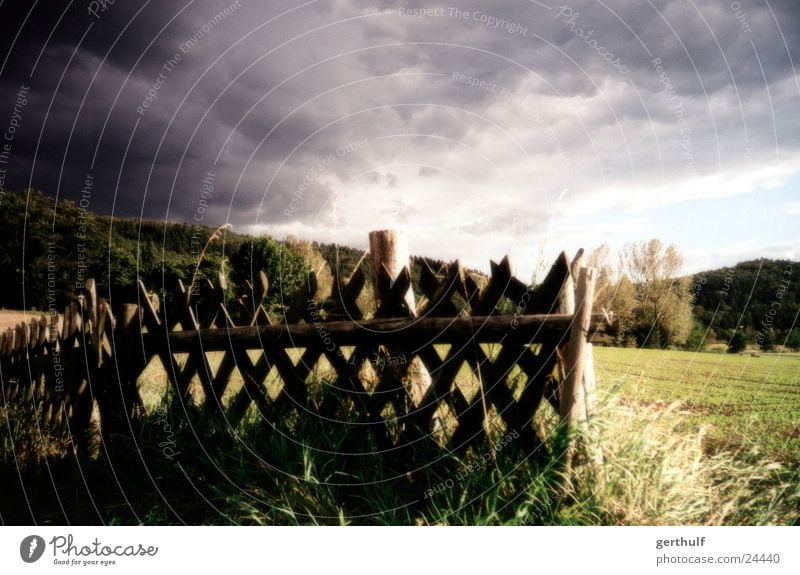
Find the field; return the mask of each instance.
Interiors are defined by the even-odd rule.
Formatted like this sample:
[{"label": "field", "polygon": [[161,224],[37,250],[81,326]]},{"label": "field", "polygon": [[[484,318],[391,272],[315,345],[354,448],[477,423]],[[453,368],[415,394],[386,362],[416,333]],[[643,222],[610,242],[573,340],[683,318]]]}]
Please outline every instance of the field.
[{"label": "field", "polygon": [[0,330],[4,330],[15,327],[20,323],[24,322],[26,323],[34,318],[38,319],[41,315],[41,313],[28,313],[20,311],[6,310],[0,310]]},{"label": "field", "polygon": [[706,427],[704,447],[708,454],[756,448],[764,457],[790,464],[800,464],[800,354],[763,354],[759,356],[615,348],[598,348],[595,355],[599,391],[607,397],[617,396],[621,401],[648,407],[661,408],[676,402],[683,429],[694,432]]}]

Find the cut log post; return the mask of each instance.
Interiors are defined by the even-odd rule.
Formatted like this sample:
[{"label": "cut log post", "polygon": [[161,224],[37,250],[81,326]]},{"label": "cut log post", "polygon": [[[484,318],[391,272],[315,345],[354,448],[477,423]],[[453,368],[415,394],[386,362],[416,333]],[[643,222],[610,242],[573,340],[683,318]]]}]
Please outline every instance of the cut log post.
[{"label": "cut log post", "polygon": [[596,379],[594,370],[593,351],[593,345],[589,342],[586,346],[584,357],[583,390],[583,394],[585,405],[585,411],[588,419],[596,414]]},{"label": "cut log post", "polygon": [[597,428],[592,419],[596,414],[596,381],[593,358],[593,347],[591,343],[587,343],[584,359],[584,373],[583,377],[585,408],[585,412],[587,416],[586,425],[587,456],[591,465],[593,465],[596,473],[596,477],[599,485],[602,477],[599,473],[600,468],[604,460],[602,450],[598,436]]},{"label": "cut log post", "polygon": [[[595,379],[592,344],[587,341],[584,357],[584,361],[583,376],[581,382],[579,402],[581,414],[578,419],[582,421],[594,415],[596,411],[595,402]],[[571,275],[577,278],[583,265],[583,259],[584,252],[582,248],[576,255],[571,264]],[[575,293],[576,299],[579,295]],[[573,303],[573,314],[574,312],[574,301]]]},{"label": "cut log post", "polygon": [[[379,282],[381,267],[385,268],[393,280],[398,277],[404,268],[408,267],[410,272],[410,258],[407,239],[405,232],[401,230],[382,230],[369,232],[370,254],[373,284],[379,308],[382,302],[381,298],[387,296],[382,292]],[[411,317],[416,317],[416,306],[413,291],[410,287],[404,297]]]},{"label": "cut log post", "polygon": [[570,307],[574,305],[574,318],[571,328],[568,347],[565,354],[566,372],[560,391],[560,414],[562,419],[568,426],[573,426],[579,421],[585,420],[587,415],[584,382],[586,353],[591,321],[596,271],[592,268],[582,267],[583,259],[581,250],[572,263],[572,276],[577,278],[574,301],[570,303],[568,295],[568,284],[562,297],[561,308],[568,313]]},{"label": "cut log post", "polygon": [[[569,270],[565,279],[558,297],[558,302],[557,313],[574,316],[575,312],[575,293],[576,289],[575,272],[575,259],[572,264],[568,266]],[[564,386],[563,382],[567,379],[568,369],[563,360],[560,364],[560,376],[562,384],[555,389],[555,394],[548,394],[548,399],[556,411],[560,411],[560,406],[563,403],[561,397]],[[566,340],[567,345],[562,345],[561,350],[565,357],[568,346],[568,340]],[[554,397],[556,403],[552,402]]]},{"label": "cut log post", "polygon": [[[585,403],[581,411],[583,388],[583,380],[585,369],[585,356],[590,326],[596,274],[594,269],[581,267],[579,273],[575,299],[576,309],[570,333],[569,344],[566,354],[566,377],[562,384],[560,396],[560,416],[567,433],[573,434],[582,415],[582,410],[585,418]],[[574,446],[571,440],[564,455],[564,470],[566,478],[570,475]]]},{"label": "cut log post", "polygon": [[[580,389],[581,395],[578,400],[580,409],[579,421],[582,425],[587,447],[586,454],[591,464],[598,470],[603,461],[602,449],[597,439],[596,430],[592,425],[590,420],[596,413],[596,381],[593,357],[593,344],[587,340],[583,363],[583,375]],[[573,275],[578,275],[583,263],[583,251],[581,248],[573,260],[572,265]]]},{"label": "cut log post", "polygon": [[[396,280],[406,268],[411,278],[411,266],[407,238],[405,232],[401,230],[380,230],[369,232],[370,252],[373,284],[379,310],[389,294],[386,285],[380,281],[382,269],[385,269],[392,281]],[[430,374],[418,356],[414,357],[407,367],[407,389],[413,403],[418,405],[431,385],[432,381]],[[409,317],[416,318],[416,305],[412,287],[409,281],[409,286],[403,298],[408,311]],[[398,350],[390,350],[391,355],[398,355]]]}]

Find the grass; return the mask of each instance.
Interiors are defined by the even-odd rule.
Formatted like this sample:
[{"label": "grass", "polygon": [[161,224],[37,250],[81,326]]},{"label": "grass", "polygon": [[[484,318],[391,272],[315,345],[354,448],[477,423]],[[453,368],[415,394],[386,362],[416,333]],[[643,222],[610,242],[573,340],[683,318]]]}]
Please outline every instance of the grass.
[{"label": "grass", "polygon": [[[757,358],[680,352],[598,348],[595,352],[601,414],[589,427],[586,440],[602,448],[603,466],[579,465],[573,494],[564,495],[558,465],[524,449],[514,440],[493,453],[490,446],[457,456],[429,446],[414,453],[415,468],[398,457],[380,453],[371,437],[349,422],[335,424],[307,418],[289,418],[270,424],[253,409],[235,430],[193,406],[161,402],[162,376],[155,367],[142,379],[152,411],[136,428],[134,438],[119,438],[104,445],[104,457],[87,463],[53,456],[68,438],[50,437],[31,428],[31,413],[0,408],[0,420],[11,426],[15,455],[6,436],[1,482],[10,490],[0,503],[0,520],[6,523],[233,524],[550,525],[671,525],[800,524],[800,484],[797,473],[798,356],[764,356]],[[565,439],[554,427],[555,415],[547,405],[539,414],[537,424],[551,431],[544,444],[555,452]]]},{"label": "grass", "polygon": [[601,392],[614,393],[624,402],[650,408],[664,407],[676,401],[680,402],[680,421],[677,432],[684,430],[696,432],[705,427],[703,446],[709,455],[726,450],[735,452],[753,448],[765,457],[793,465],[800,465],[800,353],[764,354],[759,356],[616,348],[597,348],[596,353],[598,387]]}]

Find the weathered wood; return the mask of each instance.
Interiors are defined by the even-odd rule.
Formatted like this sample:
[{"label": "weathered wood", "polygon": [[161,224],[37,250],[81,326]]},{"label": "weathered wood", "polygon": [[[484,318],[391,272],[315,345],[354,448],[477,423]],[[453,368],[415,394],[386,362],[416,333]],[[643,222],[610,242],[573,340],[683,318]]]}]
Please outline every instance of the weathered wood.
[{"label": "weathered wood", "polygon": [[29,337],[29,347],[33,349],[34,348],[38,347],[39,339],[39,325],[38,321],[32,319],[30,322]]},{"label": "weathered wood", "polygon": [[[189,355],[177,378],[177,389],[181,396],[188,400],[190,396],[190,384],[193,377],[197,375],[201,383],[206,399],[206,406],[211,409],[217,402],[214,395],[212,382],[213,374],[201,340],[196,339],[194,348],[189,351]],[[218,311],[221,301],[215,301],[211,304],[207,303],[205,308],[196,312],[193,307],[192,294],[179,278],[176,284],[175,289],[176,302],[175,317],[182,329],[186,331],[198,330],[202,327],[209,329],[216,318],[216,311],[210,312],[206,309],[210,304]],[[208,288],[209,293],[208,300],[219,300],[219,293],[213,285]],[[203,316],[203,324],[197,316]]]},{"label": "weathered wood", "polygon": [[363,270],[358,264],[347,280],[343,285],[338,269],[335,271],[333,280],[332,291],[330,298],[333,303],[332,307],[328,312],[327,320],[331,321],[335,319],[342,319],[359,320],[363,318],[363,312],[357,305],[356,301],[364,286],[366,279]]},{"label": "weathered wood", "polygon": [[[582,296],[578,292],[580,275],[584,260],[583,255],[585,250],[579,249],[570,265],[570,272],[568,277],[564,284],[561,296],[568,313],[576,314],[575,303]],[[581,371],[580,376],[576,383],[574,401],[577,412],[575,416],[575,422],[581,422],[586,421],[587,415],[585,397],[585,371],[583,363],[586,359],[581,359]],[[565,381],[568,377],[571,364],[569,362],[573,360],[569,354],[570,346],[567,346],[566,350]],[[559,393],[563,390],[566,386],[561,386]]]},{"label": "weathered wood", "polygon": [[465,294],[465,276],[459,261],[455,262],[447,268],[445,277],[440,283],[426,261],[422,260],[421,287],[427,299],[419,304],[416,316],[456,317],[460,311],[452,301],[452,297],[457,293]]},{"label": "weathered wood", "polygon": [[557,313],[566,314],[574,314],[575,310],[575,293],[576,285],[571,272],[564,279],[561,291],[558,297],[558,304],[556,309]]},{"label": "weathered wood", "polygon": [[580,271],[583,266],[584,262],[584,249],[580,248],[576,253],[570,264],[570,272],[573,278],[577,281]]},{"label": "weathered wood", "polygon": [[46,315],[42,314],[39,320],[39,339],[38,344],[40,347],[46,345],[49,339],[49,329],[47,320]]},{"label": "weathered wood", "polygon": [[[401,230],[380,230],[369,232],[370,258],[373,275],[373,283],[377,300],[381,303],[387,294],[382,292],[382,288],[379,284],[380,270],[384,267],[392,280],[398,277],[403,269],[410,267],[410,258],[406,233]],[[409,289],[404,294],[405,303],[413,315],[416,309],[413,290]]]},{"label": "weathered wood", "polygon": [[537,286],[534,293],[534,300],[528,307],[526,311],[531,314],[554,313],[571,313],[571,311],[559,311],[560,295],[568,293],[564,285],[569,281],[570,275],[570,263],[565,253],[561,252],[549,271],[542,283]]},{"label": "weathered wood", "polygon": [[118,345],[124,346],[120,364],[123,371],[120,376],[124,401],[124,408],[129,418],[135,419],[146,415],[146,409],[138,387],[138,379],[146,366],[146,356],[141,339],[140,308],[135,304],[123,304],[120,321],[117,329],[119,336],[116,341]]},{"label": "weathered wood", "polygon": [[575,434],[578,422],[586,417],[585,404],[583,398],[583,381],[585,365],[585,352],[590,329],[592,305],[596,276],[595,269],[582,267],[579,274],[576,292],[576,308],[568,346],[565,354],[566,376],[562,382],[559,397],[559,403],[561,420],[567,434],[568,439],[561,463],[563,467],[564,489],[571,490],[572,464],[576,449]]},{"label": "weathered wood", "polygon": [[555,347],[547,350],[542,349],[538,354],[522,353],[516,362],[528,378],[516,405],[516,417],[513,423],[516,428],[523,436],[522,442],[527,442],[528,446],[537,450],[539,454],[544,454],[545,448],[538,439],[546,434],[534,428],[534,417],[540,406],[548,390],[548,386],[552,379],[552,375],[557,363],[557,355]]},{"label": "weathered wood", "polygon": [[596,277],[594,268],[581,268],[576,293],[576,309],[570,333],[569,344],[565,357],[567,371],[565,380],[562,384],[560,396],[560,414],[562,419],[567,425],[572,426],[578,421],[579,413],[578,400],[581,392],[584,369],[584,355],[592,322],[592,302]]},{"label": "weathered wood", "polygon": [[15,343],[15,347],[14,351],[18,353],[24,352],[26,345],[27,338],[25,332],[25,324],[20,324],[16,326]]},{"label": "weathered wood", "polygon": [[375,317],[415,317],[414,309],[408,308],[406,297],[411,288],[411,274],[407,267],[401,269],[397,276],[391,276],[389,271],[385,267],[381,267],[378,273],[378,280],[376,284],[378,287],[376,292],[381,294],[378,308],[375,313]]},{"label": "weathered wood", "polygon": [[138,304],[142,312],[142,317],[143,325],[151,332],[157,332],[161,324],[158,312],[154,306],[143,282],[140,280],[137,282],[138,286]]},{"label": "weathered wood", "polygon": [[[377,341],[386,344],[423,344],[437,338],[443,342],[469,342],[515,344],[528,344],[545,340],[558,339],[572,324],[572,316],[563,314],[522,316],[516,319],[516,329],[510,329],[511,316],[480,316],[453,318],[385,319],[362,320],[357,322],[343,321],[324,323],[324,327],[338,346],[364,345]],[[223,351],[234,345],[255,349],[262,347],[318,347],[322,344],[315,324],[280,324],[274,325],[234,327],[227,330],[207,329],[173,332],[167,335],[146,333],[142,336],[148,348],[160,350],[167,347],[174,353],[184,353],[195,349],[199,338],[205,351]],[[604,314],[592,314],[589,318],[585,333],[604,333],[608,326]]]},{"label": "weathered wood", "polygon": [[[142,326],[146,329],[148,334],[154,335],[160,335],[162,339],[166,337],[168,333],[166,326],[162,326],[157,310],[146,288],[141,280],[137,281],[138,289],[138,302],[141,312],[141,316]],[[169,380],[177,387],[177,382],[181,369],[168,347],[159,346],[154,350],[146,348],[145,364],[149,361],[153,355],[157,355],[163,366]]]},{"label": "weathered wood", "polygon": [[492,314],[499,303],[505,295],[507,289],[512,277],[510,263],[508,256],[503,258],[500,264],[490,261],[491,275],[489,282],[481,292],[478,301],[472,304],[472,315],[487,316]]},{"label": "weathered wood", "polygon": [[[401,230],[381,230],[369,232],[370,253],[375,293],[379,304],[376,317],[398,316],[407,315],[412,318],[416,318],[416,303],[411,283],[410,258],[406,233]],[[406,380],[407,390],[413,402],[418,405],[431,385],[431,376],[419,358],[412,356],[409,363],[397,367],[393,366],[384,372],[384,377],[396,377],[397,381]],[[385,341],[390,356],[406,356],[410,351],[400,342],[394,342],[394,346]]]},{"label": "weathered wood", "polygon": [[[262,383],[269,370],[268,363],[264,355],[254,366],[245,348],[234,347],[225,354],[212,383],[215,400],[220,401],[228,382],[229,377],[234,368],[238,368],[243,380],[243,387],[233,400],[228,411],[227,417],[231,425],[237,425],[244,416],[249,406],[254,400],[262,411],[266,406],[267,395]],[[256,297],[256,303],[251,320],[250,325],[254,325],[262,311],[268,322],[269,318],[263,307],[262,302],[266,295],[266,277],[262,275],[262,291]],[[220,303],[220,310],[225,322],[224,329],[229,329],[235,326],[224,305]]]},{"label": "weathered wood", "polygon": [[593,344],[587,343],[584,355],[583,384],[583,396],[585,404],[585,410],[587,417],[595,416],[597,411],[596,406],[596,380],[593,357]]}]

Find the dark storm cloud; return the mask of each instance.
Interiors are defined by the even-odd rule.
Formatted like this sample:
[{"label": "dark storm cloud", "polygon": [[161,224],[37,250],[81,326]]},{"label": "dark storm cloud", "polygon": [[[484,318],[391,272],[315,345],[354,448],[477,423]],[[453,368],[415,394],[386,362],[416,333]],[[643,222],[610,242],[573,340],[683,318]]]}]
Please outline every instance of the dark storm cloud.
[{"label": "dark storm cloud", "polygon": [[[682,186],[693,178],[715,176],[721,183],[737,180],[748,165],[777,160],[776,173],[793,173],[798,145],[798,85],[792,62],[800,62],[800,23],[792,2],[598,2],[462,1],[439,4],[417,1],[230,2],[201,0],[184,2],[115,2],[93,17],[85,1],[37,3],[25,21],[29,6],[2,4],[0,46],[8,56],[0,80],[0,120],[5,124],[20,86],[31,86],[5,187],[32,186],[73,199],[90,171],[96,179],[92,210],[193,222],[204,178],[213,173],[214,189],[204,223],[231,221],[238,226],[264,225],[276,232],[314,229],[330,236],[389,217],[425,231],[458,224],[478,244],[492,229],[517,228],[520,242],[530,243],[552,210],[535,209],[571,190],[565,202],[644,206],[664,201],[665,194],[646,191]],[[516,225],[518,215],[531,225]]]}]

